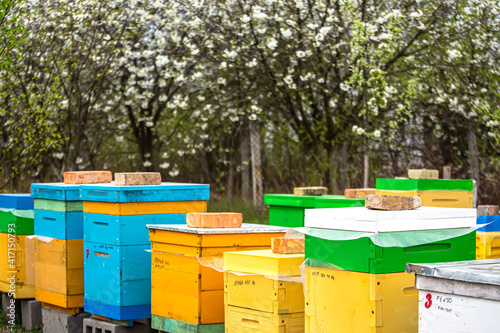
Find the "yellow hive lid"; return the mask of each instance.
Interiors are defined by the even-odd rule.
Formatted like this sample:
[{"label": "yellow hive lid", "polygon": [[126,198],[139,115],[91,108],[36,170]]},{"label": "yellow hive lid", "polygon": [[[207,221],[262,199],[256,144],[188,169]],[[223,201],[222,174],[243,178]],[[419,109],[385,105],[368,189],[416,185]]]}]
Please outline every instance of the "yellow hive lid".
[{"label": "yellow hive lid", "polygon": [[301,276],[300,267],[304,260],[304,254],[276,254],[271,251],[273,250],[256,250],[252,251],[224,252],[224,270],[239,273],[274,276]]}]

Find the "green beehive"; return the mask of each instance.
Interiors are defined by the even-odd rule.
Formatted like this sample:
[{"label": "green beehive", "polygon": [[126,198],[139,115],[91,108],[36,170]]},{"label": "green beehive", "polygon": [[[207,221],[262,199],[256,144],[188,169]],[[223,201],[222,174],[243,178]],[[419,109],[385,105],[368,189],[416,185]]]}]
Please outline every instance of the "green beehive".
[{"label": "green beehive", "polygon": [[270,206],[269,209],[269,225],[289,227],[303,227],[304,225],[305,209],[320,208],[333,208],[356,207],[364,206],[364,199],[347,199],[343,196],[339,195],[307,196],[296,196],[292,194],[265,194],[264,199],[264,203]]},{"label": "green beehive", "polygon": [[473,191],[473,180],[438,179],[398,179],[378,178],[376,181],[376,190],[383,190],[406,191],[415,191],[450,190]]},{"label": "green beehive", "polygon": [[[463,235],[425,244],[406,247],[383,247],[374,244],[371,238],[365,237],[343,240],[330,240],[309,235],[305,235],[305,258],[331,264],[345,270],[378,274],[404,272],[406,263],[427,263],[474,260],[476,256],[475,231]],[[407,232],[410,238],[411,234],[419,231]]]},{"label": "green beehive", "polygon": [[8,210],[0,209],[0,232],[4,233],[8,233],[18,235],[32,235],[34,232],[34,215],[33,210]]}]

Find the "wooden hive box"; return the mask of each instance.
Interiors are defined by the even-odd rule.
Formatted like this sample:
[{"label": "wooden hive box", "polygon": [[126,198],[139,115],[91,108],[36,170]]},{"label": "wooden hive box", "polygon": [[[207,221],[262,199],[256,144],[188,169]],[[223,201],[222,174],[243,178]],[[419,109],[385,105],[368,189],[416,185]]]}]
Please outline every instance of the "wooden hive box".
[{"label": "wooden hive box", "polygon": [[26,235],[16,235],[1,232],[0,235],[0,291],[6,293],[12,293],[14,299],[27,299],[35,297],[35,290],[34,285],[29,285],[28,281],[34,279],[34,251],[33,246],[26,246]]},{"label": "wooden hive box", "polygon": [[[152,315],[155,322],[171,325],[173,323],[179,324],[185,323],[195,325],[196,329],[207,329],[205,325],[220,324],[224,322],[224,283],[221,260],[224,253],[230,251],[240,251],[262,249],[271,249],[271,238],[282,237],[286,231],[286,228],[263,225],[244,224],[239,228],[220,228],[208,229],[192,228],[182,225],[171,225],[149,226],[152,254],[152,270],[151,279],[152,283],[151,306]],[[209,262],[219,263],[218,270],[211,268]],[[220,330],[220,325],[215,327]]]},{"label": "wooden hive box", "polygon": [[228,252],[224,253],[224,293],[226,332],[246,332],[251,326],[252,332],[304,332],[304,304],[303,286],[300,281],[300,266],[304,260],[304,254],[275,254],[270,250],[258,250],[254,251]]},{"label": "wooden hive box", "polygon": [[418,291],[414,288],[415,276],[405,272],[386,274],[373,274],[339,270],[330,268],[317,268],[305,266],[305,332],[310,333],[324,332],[389,333],[399,333],[403,332],[414,333],[418,332]]}]

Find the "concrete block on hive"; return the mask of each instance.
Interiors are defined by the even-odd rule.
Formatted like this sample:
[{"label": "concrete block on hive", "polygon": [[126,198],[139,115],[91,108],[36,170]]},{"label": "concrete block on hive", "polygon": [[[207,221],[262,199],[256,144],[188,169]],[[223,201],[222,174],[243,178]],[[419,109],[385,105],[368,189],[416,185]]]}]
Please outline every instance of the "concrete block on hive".
[{"label": "concrete block on hive", "polygon": [[418,208],[422,206],[422,201],[420,197],[416,196],[412,197],[398,196],[391,196],[374,194],[370,194],[365,197],[365,207],[371,209],[392,211],[399,210],[410,210]]},{"label": "concrete block on hive", "polygon": [[365,198],[366,195],[371,194],[375,194],[376,189],[374,188],[356,188],[354,189],[345,189],[344,195],[346,199],[347,198],[353,199],[356,198]]},{"label": "concrete block on hive", "polygon": [[104,183],[110,183],[112,180],[112,173],[109,171],[78,171],[74,172],[64,172],[64,184],[83,184]]},{"label": "concrete block on hive", "polygon": [[477,209],[477,216],[493,216],[500,215],[499,208],[499,206],[497,205],[479,205]]},{"label": "concrete block on hive", "polygon": [[90,317],[90,314],[85,312],[73,315],[42,306],[42,316],[43,330],[44,332],[71,333],[83,333],[83,320]]},{"label": "concrete block on hive", "polygon": [[242,221],[242,213],[187,213],[186,218],[187,225],[190,227],[199,228],[237,228],[241,227]]},{"label": "concrete block on hive", "polygon": [[294,195],[299,196],[316,196],[323,195],[327,194],[327,188],[325,187],[297,187],[295,188],[294,189]]},{"label": "concrete block on hive", "polygon": [[161,177],[160,173],[152,172],[138,172],[136,173],[115,173],[115,185],[118,186],[144,185],[161,185]]},{"label": "concrete block on hive", "polygon": [[409,170],[408,171],[408,178],[413,179],[437,179],[439,178],[439,174],[438,170],[417,169],[411,169]]},{"label": "concrete block on hive", "polygon": [[305,238],[272,238],[272,242],[271,245],[273,253],[278,254],[301,254],[305,253]]}]

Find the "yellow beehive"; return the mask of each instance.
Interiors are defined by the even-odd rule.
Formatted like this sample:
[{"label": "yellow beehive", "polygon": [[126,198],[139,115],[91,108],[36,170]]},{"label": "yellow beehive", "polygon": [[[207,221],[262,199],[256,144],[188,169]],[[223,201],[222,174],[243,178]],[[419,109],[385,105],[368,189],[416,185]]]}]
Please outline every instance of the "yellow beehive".
[{"label": "yellow beehive", "polygon": [[481,259],[489,259],[500,258],[500,231],[496,231],[492,232],[476,232],[476,259],[480,260]]},{"label": "yellow beehive", "polygon": [[83,307],[84,295],[83,252],[83,239],[73,240],[47,239],[48,240],[35,239],[35,298],[42,302],[65,308]]},{"label": "yellow beehive", "polygon": [[226,306],[233,306],[246,308],[278,314],[304,312],[304,304],[303,287],[300,276],[300,266],[304,260],[304,254],[275,254],[270,250],[259,250],[255,251],[229,252],[224,253],[224,270],[225,302]]},{"label": "yellow beehive", "polygon": [[6,293],[12,293],[15,299],[35,298],[35,290],[34,285],[27,283],[34,278],[33,255],[33,246],[26,246],[26,235],[16,235],[4,233],[0,233],[0,291]]},{"label": "yellow beehive", "polygon": [[422,200],[422,206],[437,207],[462,208],[473,208],[473,192],[469,191],[436,190],[422,191],[415,190],[413,191],[404,191],[382,190],[376,190],[376,194],[396,196],[419,196]]},{"label": "yellow beehive", "polygon": [[157,202],[130,202],[120,203],[108,202],[84,201],[83,206],[83,211],[87,213],[91,213],[113,215],[135,215],[158,214],[172,214],[194,212],[205,212],[207,209],[207,201],[179,201]]},{"label": "yellow beehive", "polygon": [[304,312],[287,314],[277,314],[238,307],[229,306],[227,310],[227,316],[225,324],[225,333],[299,333],[304,332]]},{"label": "yellow beehive", "polygon": [[373,274],[324,268],[317,268],[305,266],[305,332],[314,333],[347,332],[366,333],[416,333],[418,329],[418,292],[414,287],[415,279],[413,274],[405,273]]},{"label": "yellow beehive", "polygon": [[224,323],[224,283],[221,263],[219,271],[206,264],[215,258],[215,263],[220,262],[224,252],[229,251],[264,249],[269,249],[271,244],[271,238],[284,236],[283,228],[274,228],[266,226],[258,226],[253,232],[241,233],[242,228],[226,229],[223,233],[218,234],[210,229],[198,229],[185,226],[177,226],[161,225],[156,229],[150,228],[150,239],[152,243],[152,268],[151,281],[152,285],[151,304],[151,311],[153,315],[176,320],[197,325]]}]

